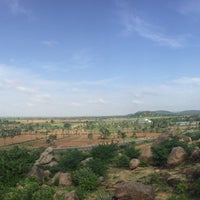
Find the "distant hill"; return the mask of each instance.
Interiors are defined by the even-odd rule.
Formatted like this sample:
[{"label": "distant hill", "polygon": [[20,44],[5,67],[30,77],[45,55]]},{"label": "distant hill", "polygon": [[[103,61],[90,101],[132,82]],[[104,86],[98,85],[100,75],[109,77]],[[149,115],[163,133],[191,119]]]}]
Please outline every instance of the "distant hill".
[{"label": "distant hill", "polygon": [[159,111],[139,111],[133,114],[129,114],[126,116],[131,117],[154,117],[165,116],[186,115],[196,115],[200,114],[200,110],[189,110],[177,112],[174,112],[162,110],[157,110]]},{"label": "distant hill", "polygon": [[160,116],[160,114],[159,114],[154,111],[140,111],[138,112],[134,113],[136,114],[129,114],[128,117],[153,117]]},{"label": "distant hill", "polygon": [[200,114],[200,110],[186,110],[184,111],[178,112],[175,114],[182,115],[196,115]]}]

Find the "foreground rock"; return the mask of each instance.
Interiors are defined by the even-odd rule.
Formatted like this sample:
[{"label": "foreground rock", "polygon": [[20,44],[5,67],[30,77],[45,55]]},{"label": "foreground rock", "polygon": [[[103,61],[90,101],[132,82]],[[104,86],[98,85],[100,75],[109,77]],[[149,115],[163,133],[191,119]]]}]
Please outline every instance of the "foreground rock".
[{"label": "foreground rock", "polygon": [[171,166],[169,167],[174,166],[180,164],[185,161],[187,157],[187,153],[185,151],[182,147],[174,147],[171,152],[168,158],[167,162],[168,166]]},{"label": "foreground rock", "polygon": [[130,164],[129,162],[129,167],[131,170],[135,169],[139,166],[140,162],[140,160],[138,159],[131,159]]},{"label": "foreground rock", "polygon": [[53,159],[53,154],[52,156],[53,150],[53,148],[52,147],[48,147],[40,156],[40,158],[36,161],[35,165],[45,165],[50,163]]},{"label": "foreground rock", "polygon": [[140,160],[143,160],[147,162],[152,162],[152,155],[151,146],[149,146],[145,147],[142,151],[140,156]]},{"label": "foreground rock", "polygon": [[75,192],[75,191],[68,192],[64,192],[58,191],[60,192],[56,192],[56,194],[55,194],[53,199],[58,199],[62,198],[64,200],[79,200],[79,199],[76,193]]},{"label": "foreground rock", "polygon": [[51,181],[51,184],[55,184],[55,183],[59,185],[60,186],[70,186],[72,185],[72,181],[71,174],[69,173],[63,173],[59,172],[55,174]]},{"label": "foreground rock", "polygon": [[45,176],[44,170],[41,169],[36,166],[33,166],[31,170],[28,174],[28,176],[33,176],[37,177],[39,181],[42,181]]},{"label": "foreground rock", "polygon": [[190,159],[193,161],[199,161],[200,159],[200,149],[198,148],[194,150],[191,155]]},{"label": "foreground rock", "polygon": [[72,192],[66,193],[65,192],[64,199],[67,200],[79,200],[79,199],[75,192],[73,190]]},{"label": "foreground rock", "polygon": [[151,186],[145,185],[141,183],[137,182],[124,182],[122,183],[116,184],[115,189],[115,190],[113,198],[115,200],[153,200],[155,199],[153,190]]}]

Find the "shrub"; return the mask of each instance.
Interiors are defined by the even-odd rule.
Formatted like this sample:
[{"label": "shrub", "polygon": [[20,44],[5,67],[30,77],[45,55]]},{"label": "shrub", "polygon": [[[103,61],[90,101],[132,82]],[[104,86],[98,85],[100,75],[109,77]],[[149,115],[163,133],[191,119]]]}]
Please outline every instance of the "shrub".
[{"label": "shrub", "polygon": [[196,131],[194,132],[189,132],[185,134],[186,136],[191,137],[192,140],[196,140],[200,139],[200,131]]},{"label": "shrub", "polygon": [[94,159],[90,160],[87,164],[87,165],[96,175],[101,176],[106,176],[106,173],[108,168],[105,163],[101,160],[97,159]]},{"label": "shrub", "polygon": [[131,159],[136,158],[138,158],[140,155],[140,150],[136,149],[135,150],[135,145],[127,145],[129,146],[125,146],[124,149],[124,154]]},{"label": "shrub", "polygon": [[116,144],[112,143],[111,144],[107,144],[99,145],[97,146],[92,148],[91,153],[92,157],[95,159],[99,159],[105,162],[107,162],[111,161],[112,157],[113,159],[116,154],[118,149],[118,146]]},{"label": "shrub", "polygon": [[191,146],[191,147],[185,142],[179,141],[179,138],[175,136],[168,139],[164,140],[159,144],[151,148],[153,156],[152,155],[155,165],[158,166],[165,166],[167,162],[168,155],[169,155],[173,147],[177,147],[179,146],[183,148],[188,154],[189,155],[190,155],[194,148],[194,147]]},{"label": "shrub", "polygon": [[46,186],[43,188],[42,188],[34,193],[32,199],[33,200],[53,200],[53,196],[55,192],[55,191],[52,187]]},{"label": "shrub", "polygon": [[39,184],[39,183],[36,177],[30,177],[26,179],[21,181],[19,184],[21,186],[18,188],[14,187],[12,188],[4,194],[2,199],[7,200],[19,200],[17,199],[23,200],[27,200],[32,199],[32,194],[33,196],[34,192],[38,191],[40,187]]},{"label": "shrub", "polygon": [[152,157],[155,165],[158,166],[165,166],[167,163],[167,159],[169,154],[166,148],[160,145],[156,146],[154,146],[151,148],[152,152]]},{"label": "shrub", "polygon": [[30,170],[32,166],[35,161],[39,156],[36,151],[36,156],[34,153],[35,151],[29,151],[25,149],[21,149],[17,147],[14,147],[14,148],[8,151],[4,150],[1,150],[0,153],[0,182],[6,186],[14,186],[20,179],[24,177],[26,173]]},{"label": "shrub", "polygon": [[86,158],[86,156],[83,152],[76,150],[70,150],[72,151],[67,151],[66,153],[61,156],[59,162],[60,170],[64,172],[65,171],[71,171],[76,170],[79,166],[80,162]]},{"label": "shrub", "polygon": [[200,195],[200,178],[198,178],[195,182],[193,190],[195,191],[193,191],[195,195],[199,197]]},{"label": "shrub", "polygon": [[82,168],[73,172],[72,177],[72,179],[75,185],[76,185],[84,191],[86,192],[95,190],[99,184],[98,179],[97,177],[91,169],[87,167],[83,167],[85,168]]},{"label": "shrub", "polygon": [[130,158],[128,156],[124,155],[119,155],[121,156],[116,157],[114,161],[114,164],[117,166],[115,167],[124,168],[128,168],[129,166]]}]

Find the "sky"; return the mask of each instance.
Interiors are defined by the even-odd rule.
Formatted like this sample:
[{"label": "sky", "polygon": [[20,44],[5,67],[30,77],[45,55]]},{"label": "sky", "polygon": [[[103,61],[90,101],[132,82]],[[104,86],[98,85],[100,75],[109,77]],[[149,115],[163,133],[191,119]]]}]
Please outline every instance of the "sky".
[{"label": "sky", "polygon": [[200,0],[194,0],[70,0],[0,0],[0,116],[23,117],[57,117],[123,115],[145,110],[160,110],[179,111],[193,109],[200,109]]}]

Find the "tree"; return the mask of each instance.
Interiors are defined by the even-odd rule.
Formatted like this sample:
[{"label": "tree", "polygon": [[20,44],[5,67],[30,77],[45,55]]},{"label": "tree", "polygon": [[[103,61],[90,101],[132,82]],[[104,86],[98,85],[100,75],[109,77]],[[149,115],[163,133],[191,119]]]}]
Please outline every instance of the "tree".
[{"label": "tree", "polygon": [[126,136],[126,133],[120,130],[118,130],[117,135],[118,133],[118,138],[122,138],[123,140],[123,142]]},{"label": "tree", "polygon": [[55,145],[55,140],[57,139],[57,135],[55,134],[53,135],[49,135],[48,139],[46,140],[48,144],[53,145]]},{"label": "tree", "polygon": [[109,137],[111,133],[110,132],[108,129],[109,128],[103,127],[102,128],[101,126],[100,131],[102,135],[102,138],[105,139]]},{"label": "tree", "polygon": [[67,122],[64,123],[64,128],[67,129],[69,135],[69,132],[71,128],[71,123]]}]

